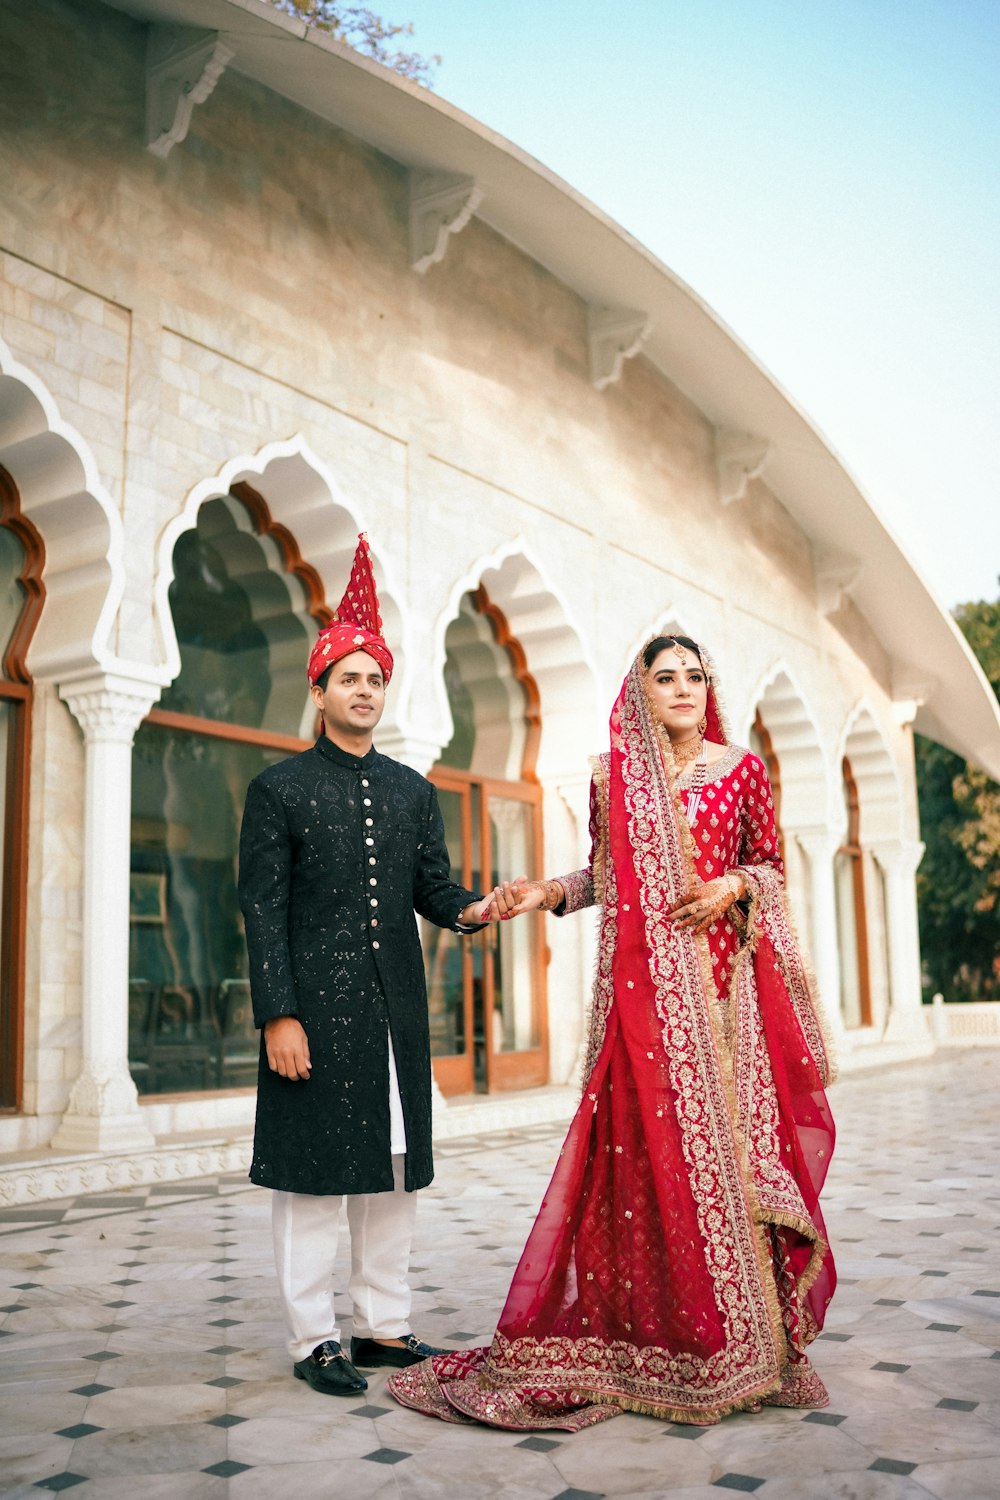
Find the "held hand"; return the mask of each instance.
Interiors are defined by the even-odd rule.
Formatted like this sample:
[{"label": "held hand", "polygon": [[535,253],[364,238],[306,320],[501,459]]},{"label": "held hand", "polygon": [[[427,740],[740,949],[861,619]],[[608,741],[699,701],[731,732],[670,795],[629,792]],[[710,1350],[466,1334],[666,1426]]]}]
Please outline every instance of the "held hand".
[{"label": "held hand", "polygon": [[683,901],[677,904],[670,913],[671,920],[681,927],[699,933],[706,931],[715,922],[744,894],[744,883],[741,876],[735,873],[706,883],[696,883],[691,887]]},{"label": "held hand", "polygon": [[528,904],[522,904],[526,893],[531,891],[532,883],[526,881],[526,877],[520,876],[514,880],[498,885],[480,906],[480,913],[476,920],[482,922],[495,923],[534,908],[538,903],[530,900]]},{"label": "held hand", "polygon": [[510,911],[510,916],[517,916],[533,910],[538,910],[542,909],[545,893],[543,884],[538,881],[529,881],[524,877],[518,877],[511,888],[515,898],[515,902]]},{"label": "held hand", "polygon": [[305,1080],[309,1078],[311,1069],[308,1041],[305,1031],[297,1017],[285,1016],[268,1021],[264,1028],[265,1045],[270,1069],[290,1080]]}]

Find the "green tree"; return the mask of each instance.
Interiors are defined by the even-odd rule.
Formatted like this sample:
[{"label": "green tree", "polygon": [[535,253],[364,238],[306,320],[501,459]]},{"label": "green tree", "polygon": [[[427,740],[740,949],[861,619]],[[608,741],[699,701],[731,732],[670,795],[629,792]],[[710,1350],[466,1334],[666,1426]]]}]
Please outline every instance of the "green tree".
[{"label": "green tree", "polygon": [[334,37],[366,56],[406,77],[427,87],[432,87],[434,70],[442,62],[439,55],[425,56],[394,45],[399,39],[412,37],[414,30],[413,22],[397,23],[386,22],[367,7],[338,0],[270,0],[276,9]]},{"label": "green tree", "polygon": [[[937,743],[918,735],[916,739],[917,782],[921,829],[927,848],[917,876],[922,952],[929,993],[940,991],[948,1000],[1000,999],[1000,784]],[[962,604],[955,617],[999,698],[1000,694],[1000,599]]]}]

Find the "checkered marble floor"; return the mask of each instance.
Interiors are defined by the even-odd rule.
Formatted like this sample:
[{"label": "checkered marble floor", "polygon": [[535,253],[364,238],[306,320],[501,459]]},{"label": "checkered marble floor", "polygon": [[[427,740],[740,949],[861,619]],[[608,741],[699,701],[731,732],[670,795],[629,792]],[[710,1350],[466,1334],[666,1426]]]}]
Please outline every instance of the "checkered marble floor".
[{"label": "checkered marble floor", "polygon": [[[850,1077],[833,1091],[841,1136],[826,1202],[843,1282],[813,1356],[831,1392],[831,1407],[816,1414],[774,1410],[731,1418],[714,1429],[678,1427],[630,1414],[576,1435],[529,1436],[447,1426],[399,1408],[384,1393],[384,1373],[371,1376],[367,1393],[353,1401],[324,1397],[292,1378],[275,1303],[267,1194],[234,1175],[0,1211],[0,1495],[23,1496],[67,1491],[108,1500],[274,1497],[452,1497],[456,1500],[596,1500],[602,1496],[705,1500],[737,1492],[778,1500],[986,1500],[1000,1494],[1000,1054],[983,1049]],[[416,1332],[434,1343],[486,1342],[561,1139],[557,1128],[538,1126],[441,1144],[436,1184],[422,1198],[413,1268]]]}]

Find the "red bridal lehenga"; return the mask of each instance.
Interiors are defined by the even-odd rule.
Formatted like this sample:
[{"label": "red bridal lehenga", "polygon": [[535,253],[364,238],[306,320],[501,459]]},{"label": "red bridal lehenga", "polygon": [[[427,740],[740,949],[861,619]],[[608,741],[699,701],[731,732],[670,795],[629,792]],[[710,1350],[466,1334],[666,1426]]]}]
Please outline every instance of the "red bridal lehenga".
[{"label": "red bridal lehenga", "polygon": [[[450,1421],[475,1421],[513,1430],[578,1429],[627,1409],[679,1422],[711,1423],[732,1411],[762,1405],[823,1406],[828,1397],[804,1350],[821,1329],[836,1279],[818,1200],[835,1140],[825,1089],[832,1072],[829,1046],[785,907],[772,795],[760,758],[727,742],[713,678],[709,691],[707,738],[727,745],[723,758],[708,767],[692,825],[685,815],[687,777],[677,778],[668,740],[649,706],[640,656],[629,672],[611,718],[611,751],[598,760],[591,795],[592,854],[589,868],[562,879],[568,912],[599,902],[603,907],[584,1093],[518,1266],[491,1347],[439,1356],[392,1375],[387,1388],[403,1404]],[[746,879],[750,910],[735,906],[700,937],[666,920],[694,879],[707,882],[735,869]]]}]

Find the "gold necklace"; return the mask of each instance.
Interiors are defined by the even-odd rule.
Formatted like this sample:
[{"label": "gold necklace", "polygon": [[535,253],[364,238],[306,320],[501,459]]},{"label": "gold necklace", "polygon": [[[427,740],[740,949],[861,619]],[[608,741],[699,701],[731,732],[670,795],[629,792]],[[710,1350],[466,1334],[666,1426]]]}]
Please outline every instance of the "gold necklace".
[{"label": "gold necklace", "polygon": [[671,748],[675,764],[678,770],[698,759],[704,749],[704,739],[700,734],[678,742],[671,742]]}]

